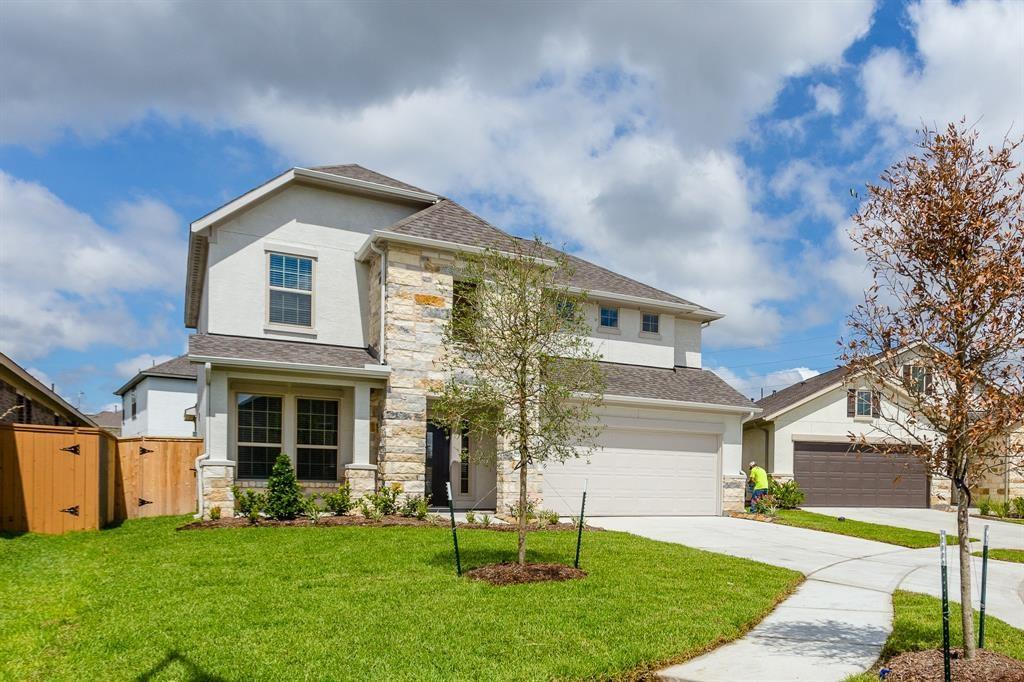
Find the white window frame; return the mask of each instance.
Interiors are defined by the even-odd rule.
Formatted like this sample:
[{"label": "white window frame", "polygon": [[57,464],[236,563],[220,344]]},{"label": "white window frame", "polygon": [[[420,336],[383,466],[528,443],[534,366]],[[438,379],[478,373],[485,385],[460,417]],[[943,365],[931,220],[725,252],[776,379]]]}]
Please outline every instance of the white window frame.
[{"label": "white window frame", "polygon": [[[640,323],[641,321],[640,330],[641,334],[653,337],[660,336],[660,314],[655,312],[647,311],[641,311],[641,316]],[[653,315],[655,322],[654,321],[655,330],[653,331],[644,329],[645,317]]]},{"label": "white window frame", "polygon": [[[599,303],[598,308],[598,325],[601,330],[612,330],[619,331],[621,320],[621,309],[617,306],[607,306]],[[605,325],[603,322],[603,317],[602,312],[605,310],[615,310],[615,320],[616,324],[613,326]]]},{"label": "white window frame", "polygon": [[[280,393],[261,391],[238,390],[233,393],[233,429],[234,453],[236,466],[240,469],[240,447],[269,447],[278,446],[281,452],[285,452],[285,445],[286,435],[285,426],[287,406],[287,396]],[[238,432],[240,426],[239,411],[239,400],[242,395],[249,395],[257,397],[279,398],[281,402],[281,424],[280,428],[281,436],[281,443],[264,443],[248,441],[239,441]],[[266,481],[268,477],[244,477],[239,474],[237,478],[241,480]]]},{"label": "white window frame", "polygon": [[[874,418],[874,410],[875,392],[870,389],[857,389],[855,395],[855,402],[854,417],[857,419],[870,419]],[[868,398],[867,402],[868,408],[867,414],[861,414],[860,408],[861,406],[861,394],[867,394]]]},{"label": "white window frame", "polygon": [[[264,323],[267,328],[272,330],[277,329],[288,331],[299,331],[308,333],[316,331],[316,299],[318,260],[316,256],[308,253],[291,253],[287,250],[274,248],[265,250],[265,271],[264,275],[265,291],[265,310]],[[310,291],[286,287],[276,286],[271,285],[271,258],[275,255],[290,258],[309,260],[311,264],[311,272]],[[310,299],[310,325],[305,325],[271,321],[271,294],[272,290],[302,295],[308,295]]]},{"label": "white window frame", "polygon": [[[339,475],[343,468],[341,462],[342,422],[342,401],[340,397],[328,397],[297,394],[293,396],[295,421],[294,434],[295,443],[294,448],[294,466],[298,480],[303,481],[320,481],[339,480]],[[336,444],[332,446],[299,444],[299,408],[298,404],[300,400],[313,400],[331,402],[335,402],[336,432]],[[314,479],[304,478],[299,475],[299,448],[304,449],[333,450],[335,454],[335,479]]]}]

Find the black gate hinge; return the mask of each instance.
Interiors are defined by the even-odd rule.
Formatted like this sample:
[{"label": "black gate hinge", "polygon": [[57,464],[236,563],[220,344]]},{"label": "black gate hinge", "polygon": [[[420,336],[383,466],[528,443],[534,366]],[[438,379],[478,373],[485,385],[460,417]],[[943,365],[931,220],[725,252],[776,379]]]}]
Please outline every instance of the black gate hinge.
[{"label": "black gate hinge", "polygon": [[138,497],[138,505],[139,507],[144,506],[150,504],[154,503],[153,502],[140,497],[139,499]]},{"label": "black gate hinge", "polygon": [[140,445],[139,452],[139,456],[144,455],[148,453],[154,452],[154,450],[146,448],[147,447],[141,446]]},{"label": "black gate hinge", "polygon": [[76,517],[79,516],[79,505],[75,505],[70,507],[58,510],[62,512]]},{"label": "black gate hinge", "polygon": [[80,444],[75,444],[67,447],[60,448],[61,451],[69,452],[76,455],[80,455]]}]

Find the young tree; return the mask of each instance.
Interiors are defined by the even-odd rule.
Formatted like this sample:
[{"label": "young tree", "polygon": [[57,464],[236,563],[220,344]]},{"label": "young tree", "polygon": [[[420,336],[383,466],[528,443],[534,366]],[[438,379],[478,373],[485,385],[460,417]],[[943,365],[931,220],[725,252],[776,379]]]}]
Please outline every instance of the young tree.
[{"label": "young tree", "polygon": [[603,397],[604,380],[584,316],[584,296],[565,285],[572,271],[566,256],[538,241],[513,241],[504,253],[492,250],[466,255],[456,277],[453,309],[445,331],[446,363],[450,373],[442,394],[432,407],[435,424],[462,427],[468,434],[486,438],[497,438],[498,452],[475,454],[477,458],[497,457],[514,461],[519,475],[519,524],[518,563],[526,564],[527,492],[528,469],[541,463],[588,455],[599,430],[592,413]]},{"label": "young tree", "polygon": [[895,164],[882,175],[881,185],[868,185],[868,198],[855,217],[850,237],[867,258],[874,282],[849,319],[851,338],[843,354],[853,373],[868,378],[879,393],[898,408],[882,411],[877,428],[887,435],[887,444],[871,446],[887,452],[900,448],[918,455],[930,471],[950,479],[956,492],[963,644],[968,659],[975,655],[971,599],[968,509],[971,503],[971,488],[986,470],[1010,461],[1014,430],[1021,428],[1024,406],[1024,182],[1015,157],[1022,143],[1005,141],[999,148],[982,148],[977,135],[962,122],[940,130],[923,130],[918,152]]}]

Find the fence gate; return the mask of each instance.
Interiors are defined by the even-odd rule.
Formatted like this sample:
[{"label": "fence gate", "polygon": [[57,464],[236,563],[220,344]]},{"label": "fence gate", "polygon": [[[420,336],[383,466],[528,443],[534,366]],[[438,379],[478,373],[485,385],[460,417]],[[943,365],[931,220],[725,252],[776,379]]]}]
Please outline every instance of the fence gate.
[{"label": "fence gate", "polygon": [[201,453],[202,439],[138,437],[118,440],[119,489],[117,494],[119,511],[123,511],[123,518],[133,518],[194,513],[197,507],[195,459]]}]

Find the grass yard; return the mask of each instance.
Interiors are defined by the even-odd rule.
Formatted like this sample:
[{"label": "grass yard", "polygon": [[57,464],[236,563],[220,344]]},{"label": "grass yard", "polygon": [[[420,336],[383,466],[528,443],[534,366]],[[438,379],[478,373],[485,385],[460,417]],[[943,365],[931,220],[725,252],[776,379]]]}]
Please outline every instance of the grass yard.
[{"label": "grass yard", "polygon": [[[994,559],[1011,562],[1024,563],[1024,550],[1012,549],[1004,549],[990,548],[988,554],[990,559]],[[984,553],[980,551],[972,553],[974,556],[981,557]]]},{"label": "grass yard", "polygon": [[[884,646],[881,657],[883,661],[902,652],[939,648],[942,643],[942,619],[941,600],[930,596],[898,590],[893,596],[894,614],[893,630]],[[1013,658],[1024,660],[1024,632],[988,615],[986,619],[986,648]],[[962,638],[958,603],[950,602],[950,640],[952,648],[962,646]],[[847,682],[878,682],[877,669],[851,678]],[[977,633],[978,615],[975,611],[975,630]]]},{"label": "grass yard", "polygon": [[[448,529],[423,527],[249,528],[175,532],[183,518],[131,520],[118,528],[60,536],[25,535],[0,541],[0,679],[540,679],[573,679],[619,677],[692,656],[744,633],[802,580],[797,572],[614,532],[585,533],[581,566],[590,573],[586,580],[498,587],[455,577]],[[477,530],[460,532],[464,569],[514,557],[516,534]],[[575,532],[533,532],[529,538],[530,560],[572,562]]]},{"label": "grass yard", "polygon": [[[797,527],[833,533],[913,548],[937,547],[940,542],[940,534],[892,526],[870,523],[848,519],[841,522],[835,517],[802,510],[779,510],[775,523]],[[958,539],[954,536],[947,536],[947,543],[956,544]]]}]

